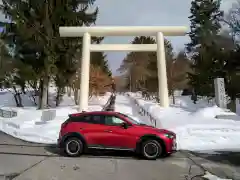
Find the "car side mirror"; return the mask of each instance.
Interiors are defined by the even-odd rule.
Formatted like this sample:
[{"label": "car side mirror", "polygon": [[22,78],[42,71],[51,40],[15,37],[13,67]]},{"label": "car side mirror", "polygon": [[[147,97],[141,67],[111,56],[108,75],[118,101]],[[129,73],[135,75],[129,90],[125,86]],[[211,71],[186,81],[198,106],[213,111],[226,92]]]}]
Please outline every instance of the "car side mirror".
[{"label": "car side mirror", "polygon": [[121,125],[122,128],[127,129],[129,125],[125,122],[124,121]]}]

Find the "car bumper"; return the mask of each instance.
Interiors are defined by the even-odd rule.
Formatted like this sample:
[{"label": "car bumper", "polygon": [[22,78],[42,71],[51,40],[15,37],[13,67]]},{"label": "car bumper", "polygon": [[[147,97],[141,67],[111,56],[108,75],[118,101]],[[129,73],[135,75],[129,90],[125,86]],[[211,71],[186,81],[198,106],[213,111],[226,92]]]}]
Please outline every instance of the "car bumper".
[{"label": "car bumper", "polygon": [[167,154],[171,154],[177,151],[177,147],[176,138],[172,138],[174,139],[168,139],[168,141],[166,143],[166,152]]}]

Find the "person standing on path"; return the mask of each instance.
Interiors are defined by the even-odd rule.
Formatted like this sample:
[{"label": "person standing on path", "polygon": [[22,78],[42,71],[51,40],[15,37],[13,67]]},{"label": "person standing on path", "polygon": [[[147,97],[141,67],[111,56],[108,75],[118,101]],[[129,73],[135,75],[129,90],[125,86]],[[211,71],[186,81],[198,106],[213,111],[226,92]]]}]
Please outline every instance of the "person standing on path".
[{"label": "person standing on path", "polygon": [[114,79],[112,79],[112,85],[111,83],[112,88],[112,92],[115,96],[116,92],[116,85]]}]

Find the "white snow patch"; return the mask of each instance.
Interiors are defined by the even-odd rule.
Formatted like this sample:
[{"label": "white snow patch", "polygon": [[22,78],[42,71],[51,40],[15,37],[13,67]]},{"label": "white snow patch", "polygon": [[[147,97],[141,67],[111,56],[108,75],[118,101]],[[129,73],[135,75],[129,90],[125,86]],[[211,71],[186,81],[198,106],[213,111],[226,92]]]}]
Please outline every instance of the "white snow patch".
[{"label": "white snow patch", "polygon": [[[59,107],[51,109],[43,110],[37,110],[33,105],[31,100],[28,101],[29,96],[22,96],[23,102],[24,107],[22,108],[15,107],[15,101],[11,99],[14,96],[7,90],[3,90],[0,94],[0,98],[1,100],[0,105],[2,110],[7,111],[13,111],[17,113],[17,116],[12,118],[0,117],[0,130],[16,138],[27,141],[31,142],[49,144],[56,144],[61,125],[68,117],[69,114],[78,112],[78,106],[75,105],[73,97],[69,97],[66,95],[63,96],[63,100]],[[111,93],[106,93],[106,95],[101,97],[95,97],[97,96],[92,97],[89,101],[89,111],[100,111],[109,98]],[[48,111],[51,110],[56,111],[56,116],[51,120],[47,121],[42,119],[42,115],[43,111]],[[51,93],[54,89],[53,87]]]},{"label": "white snow patch", "polygon": [[[208,104],[207,100],[202,99],[201,101],[196,104],[192,104],[190,97],[186,96],[182,96],[176,97],[176,104],[172,105],[168,108],[162,108],[156,103],[150,101],[146,101],[142,99],[137,94],[130,93],[131,96],[137,100],[139,104],[157,120],[157,127],[162,128],[169,129],[177,134],[177,139],[178,149],[196,151],[207,151],[211,152],[216,151],[233,151],[240,150],[240,121],[235,119],[226,119],[226,117],[236,116],[236,114],[225,109],[222,109],[212,104]],[[224,119],[215,118],[216,116],[220,117],[224,115],[225,117]]]},{"label": "white snow patch", "polygon": [[209,180],[233,180],[231,179],[225,179],[224,177],[224,179],[216,176],[208,172],[205,172],[205,175],[201,177],[206,178]]}]

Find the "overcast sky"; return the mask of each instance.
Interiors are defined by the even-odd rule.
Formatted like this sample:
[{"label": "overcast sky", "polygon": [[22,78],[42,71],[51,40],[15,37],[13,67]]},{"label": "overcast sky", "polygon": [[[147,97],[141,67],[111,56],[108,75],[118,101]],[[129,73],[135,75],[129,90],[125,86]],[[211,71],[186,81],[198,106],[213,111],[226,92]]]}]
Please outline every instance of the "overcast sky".
[{"label": "overcast sky", "polygon": [[[190,10],[191,0],[118,0],[96,0],[96,3],[100,10],[97,22],[97,25],[107,25],[122,26],[126,25],[139,26],[145,25],[156,26],[174,26],[178,25],[183,26],[189,26],[189,22],[188,17],[190,14]],[[116,70],[120,65],[122,60],[126,54],[122,52],[107,52],[109,64],[114,74],[116,74]],[[183,37],[174,37],[168,38],[172,42],[174,49],[176,52],[184,48],[184,44],[188,42],[189,40],[187,36]],[[104,43],[128,43],[134,38],[113,37],[105,38]],[[230,8],[234,0],[223,0],[222,8],[225,10]]]},{"label": "overcast sky", "polygon": [[[96,4],[99,8],[99,13],[97,21],[97,25],[101,25],[108,26],[112,25],[115,26],[142,26],[146,25],[151,26],[189,26],[189,22],[188,17],[190,14],[190,6],[191,0],[96,0]],[[116,70],[120,65],[123,58],[125,57],[126,53],[122,52],[107,52],[107,56],[109,63],[110,67],[115,75],[116,74]],[[184,48],[184,44],[186,44],[189,40],[187,36],[183,37],[175,37],[167,38],[172,42],[175,52],[176,52]],[[124,37],[108,37],[104,39],[104,43],[128,43],[134,38]],[[222,0],[222,9],[226,10],[229,9],[236,0]],[[0,13],[0,20],[5,17]],[[0,4],[3,2],[0,0]]]}]

